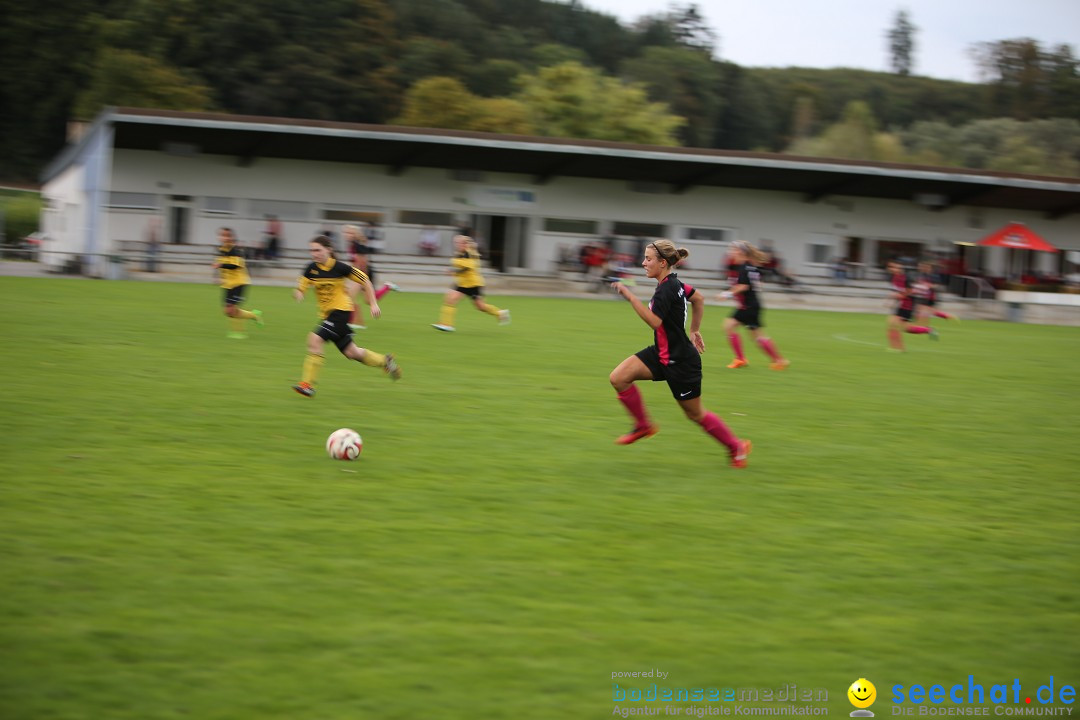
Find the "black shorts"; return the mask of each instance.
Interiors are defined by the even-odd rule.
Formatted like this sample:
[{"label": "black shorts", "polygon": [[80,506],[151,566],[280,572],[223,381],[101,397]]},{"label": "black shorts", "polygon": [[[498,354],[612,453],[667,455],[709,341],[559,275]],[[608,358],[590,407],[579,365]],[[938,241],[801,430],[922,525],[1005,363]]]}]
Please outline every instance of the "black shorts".
[{"label": "black shorts", "polygon": [[897,307],[893,314],[902,320],[906,322],[912,321],[913,313],[913,308],[908,308],[906,309]]},{"label": "black shorts", "polygon": [[456,286],[453,290],[468,296],[474,300],[479,300],[483,295],[483,286],[466,287]]},{"label": "black shorts", "polygon": [[730,316],[749,329],[758,329],[762,327],[761,316],[762,310],[760,307],[751,309],[738,309]]},{"label": "black shorts", "polygon": [[341,353],[353,342],[353,331],[348,325],[351,315],[350,311],[338,310],[333,310],[328,315],[313,332],[321,338],[334,343]]},{"label": "black shorts", "polygon": [[654,345],[639,351],[636,355],[650,371],[654,382],[663,381],[667,382],[674,398],[678,400],[687,400],[699,397],[701,393],[702,374],[700,356],[693,362],[676,365],[664,365],[660,360],[658,349]]},{"label": "black shorts", "polygon": [[224,301],[225,305],[230,306],[242,304],[247,285],[240,285],[233,288],[225,289],[224,292]]},{"label": "black shorts", "polygon": [[930,297],[931,298],[919,299],[918,304],[928,307],[932,308],[936,306],[936,298]]}]

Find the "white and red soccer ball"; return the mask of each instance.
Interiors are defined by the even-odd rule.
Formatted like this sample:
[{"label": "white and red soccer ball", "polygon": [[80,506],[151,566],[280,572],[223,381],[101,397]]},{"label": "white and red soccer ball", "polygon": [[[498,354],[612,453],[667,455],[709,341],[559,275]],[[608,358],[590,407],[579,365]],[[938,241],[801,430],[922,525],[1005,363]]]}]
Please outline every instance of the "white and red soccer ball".
[{"label": "white and red soccer ball", "polygon": [[354,430],[347,428],[342,428],[331,433],[326,442],[326,449],[329,456],[337,460],[355,460],[362,451],[362,440],[360,435]]}]

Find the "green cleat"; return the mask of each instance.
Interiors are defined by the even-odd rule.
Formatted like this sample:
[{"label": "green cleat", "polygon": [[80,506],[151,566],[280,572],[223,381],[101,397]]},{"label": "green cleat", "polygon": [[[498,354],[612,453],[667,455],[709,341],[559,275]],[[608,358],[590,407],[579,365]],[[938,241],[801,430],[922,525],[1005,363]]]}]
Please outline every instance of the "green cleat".
[{"label": "green cleat", "polygon": [[228,338],[233,339],[246,339],[247,335],[242,332],[229,332],[227,335]]},{"label": "green cleat", "polygon": [[254,314],[255,318],[254,317],[255,322],[258,327],[264,327],[263,312],[256,309],[251,311]]}]

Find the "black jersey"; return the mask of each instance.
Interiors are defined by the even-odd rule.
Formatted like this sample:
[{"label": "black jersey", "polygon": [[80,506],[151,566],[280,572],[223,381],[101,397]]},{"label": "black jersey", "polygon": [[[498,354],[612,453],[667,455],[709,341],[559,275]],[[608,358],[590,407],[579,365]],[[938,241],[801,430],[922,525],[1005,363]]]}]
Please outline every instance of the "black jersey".
[{"label": "black jersey", "polygon": [[918,275],[911,287],[912,294],[918,303],[927,304],[931,304],[935,302],[936,298],[936,292],[935,277],[931,274],[922,273]]},{"label": "black jersey", "polygon": [[654,341],[662,364],[667,365],[694,363],[700,363],[699,354],[687,335],[685,327],[687,318],[687,302],[696,292],[694,288],[681,282],[675,273],[671,273],[659,283],[649,304],[650,310],[662,320],[662,324],[654,330]]},{"label": "black jersey", "polygon": [[735,285],[745,285],[749,288],[736,296],[740,309],[747,310],[759,310],[761,306],[759,294],[761,290],[761,278],[759,269],[748,262],[743,264],[739,270]]},{"label": "black jersey", "polygon": [[890,276],[890,283],[896,296],[897,304],[897,310],[909,311],[913,309],[915,301],[911,291],[912,287],[911,281],[906,272],[901,271]]}]

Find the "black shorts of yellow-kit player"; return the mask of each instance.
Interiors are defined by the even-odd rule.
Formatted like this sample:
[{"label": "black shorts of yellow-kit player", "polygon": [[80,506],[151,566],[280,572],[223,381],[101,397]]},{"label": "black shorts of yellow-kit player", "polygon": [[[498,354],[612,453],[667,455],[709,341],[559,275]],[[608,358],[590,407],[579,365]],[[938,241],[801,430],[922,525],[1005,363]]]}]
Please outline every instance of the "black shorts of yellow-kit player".
[{"label": "black shorts of yellow-kit player", "polygon": [[332,310],[313,332],[321,338],[331,342],[342,352],[353,342],[353,331],[349,326],[350,312],[343,310]]},{"label": "black shorts of yellow-kit player", "polygon": [[465,287],[458,286],[454,289],[458,292],[468,296],[474,300],[480,299],[483,295],[483,286]]},{"label": "black shorts of yellow-kit player", "polygon": [[228,306],[239,305],[243,303],[244,296],[247,285],[239,285],[235,287],[224,289],[224,303]]}]

